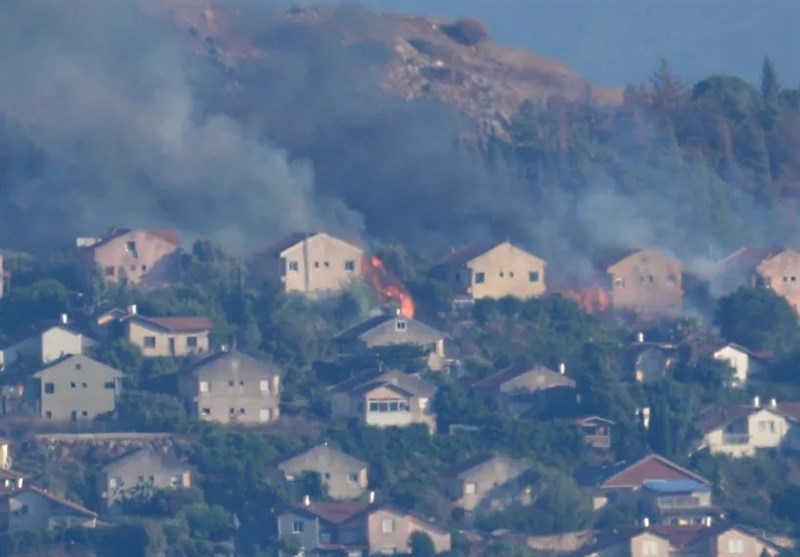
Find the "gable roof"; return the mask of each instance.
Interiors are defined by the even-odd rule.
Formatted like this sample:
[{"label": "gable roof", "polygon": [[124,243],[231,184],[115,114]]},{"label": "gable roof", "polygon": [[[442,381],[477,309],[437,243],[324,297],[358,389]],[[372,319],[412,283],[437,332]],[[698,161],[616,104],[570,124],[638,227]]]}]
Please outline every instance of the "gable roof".
[{"label": "gable roof", "polygon": [[499,244],[479,243],[473,242],[452,250],[450,253],[435,263],[435,266],[458,265],[464,264],[489,251]]},{"label": "gable roof", "polygon": [[0,495],[0,499],[4,500],[8,498],[22,493],[29,492],[39,495],[60,506],[91,518],[97,518],[98,514],[76,503],[54,495],[42,489],[32,486],[26,486],[19,489],[14,489],[5,491]]},{"label": "gable roof", "polygon": [[611,263],[606,270],[607,273],[613,273],[615,268],[621,265],[634,257],[646,254],[654,256],[660,259],[663,259],[682,267],[681,262],[674,258],[652,248],[646,248],[630,251],[623,257]]},{"label": "gable roof", "polygon": [[369,508],[370,504],[366,503],[346,501],[335,501],[333,502],[312,502],[307,505],[295,505],[288,508],[287,511],[292,512],[312,515],[332,524],[341,524],[349,520]]},{"label": "gable roof", "polygon": [[[378,345],[385,336],[390,335],[386,340],[396,340],[396,334],[408,337],[408,343],[431,342],[445,338],[446,334],[415,319],[393,315],[385,314],[369,318],[341,332],[334,337],[336,341],[364,340],[368,338]],[[401,332],[388,324],[400,321],[406,322],[405,329]]]},{"label": "gable roof", "polygon": [[298,452],[279,461],[277,467],[281,469],[289,467],[297,463],[303,464],[310,461],[316,461],[320,463],[334,461],[350,468],[362,469],[367,467],[367,463],[357,458],[352,456],[337,448],[331,446],[326,443],[322,443],[317,445],[305,448]]},{"label": "gable roof", "polygon": [[527,465],[521,461],[513,459],[505,455],[501,455],[492,453],[482,453],[467,459],[459,463],[446,472],[446,477],[453,477],[462,478],[471,475],[470,473],[474,472],[482,468],[486,465],[493,461],[500,461],[508,463],[510,465],[518,465],[519,469],[527,468]]},{"label": "gable roof", "polygon": [[599,486],[604,489],[623,488],[639,488],[648,480],[695,480],[709,486],[710,481],[680,466],[657,454],[653,453],[628,466],[622,463],[613,468],[609,477]]},{"label": "gable roof", "polygon": [[122,455],[110,461],[100,469],[104,472],[111,471],[128,464],[151,460],[156,460],[160,467],[172,470],[180,469],[189,470],[190,466],[171,454],[167,454],[156,451],[148,447],[143,447],[129,451]]},{"label": "gable roof", "polygon": [[363,334],[397,317],[395,315],[383,314],[369,318],[354,325],[337,334],[334,338],[338,340],[351,340],[359,338]]},{"label": "gable roof", "polygon": [[79,368],[84,371],[89,370],[102,371],[110,377],[116,378],[120,378],[124,377],[124,373],[103,363],[81,354],[75,355],[65,355],[53,361],[49,362],[32,375],[35,378],[42,378],[55,370],[55,368],[71,366],[76,370]]},{"label": "gable roof", "polygon": [[575,387],[575,381],[542,365],[513,365],[478,381],[472,385],[472,389],[498,389],[504,384],[525,374],[532,372],[543,375],[553,380],[557,380],[561,384],[547,386],[542,384],[542,390],[547,388],[567,386]]},{"label": "gable roof", "polygon": [[429,398],[433,397],[437,390],[436,386],[415,375],[409,374],[395,370],[385,372],[368,372],[347,380],[332,387],[331,391],[354,395],[366,392],[380,386],[387,386],[398,387],[403,391],[413,396],[425,396]]},{"label": "gable roof", "polygon": [[281,370],[275,363],[262,361],[236,349],[225,351],[221,351],[213,353],[193,362],[182,372],[195,375],[208,372],[213,373],[218,372],[223,373],[235,368],[247,370],[262,374],[266,377],[279,376],[283,374]]},{"label": "gable roof", "polygon": [[317,232],[293,232],[275,241],[257,252],[257,255],[273,257],[279,257],[283,252],[301,242],[323,234],[328,236],[343,243],[348,244],[356,248],[361,249],[361,247],[354,243],[329,234],[328,233],[316,231]]},{"label": "gable roof", "polygon": [[616,425],[616,422],[612,420],[598,416],[591,415],[593,416],[583,416],[575,418],[573,421],[575,424],[581,426],[586,425],[590,425],[596,422],[600,422],[606,425]]},{"label": "gable roof", "polygon": [[771,363],[775,355],[769,352],[756,352],[736,343],[728,342],[726,343],[720,342],[718,343],[709,343],[698,346],[695,351],[698,356],[714,356],[716,353],[725,348],[732,348],[749,356],[765,363]]},{"label": "gable roof", "polygon": [[87,247],[89,249],[93,249],[102,246],[119,237],[137,230],[161,239],[176,246],[180,246],[180,241],[178,231],[171,229],[143,229],[121,228],[113,228],[97,242]]},{"label": "gable roof", "polygon": [[147,317],[137,314],[133,314],[126,319],[132,321],[137,321],[147,326],[153,327],[165,332],[185,332],[183,333],[208,331],[214,328],[213,321],[207,317],[203,316],[175,317]]},{"label": "gable roof", "polygon": [[697,419],[700,431],[704,433],[709,433],[717,429],[724,427],[733,422],[761,411],[766,411],[775,413],[791,420],[800,422],[800,402],[790,402],[788,403],[777,403],[773,408],[770,404],[756,406],[750,404],[711,405],[701,410]]},{"label": "gable roof", "polygon": [[407,518],[414,521],[417,527],[433,530],[442,534],[449,534],[450,530],[418,514],[387,503],[375,503],[366,510],[371,514],[375,512],[382,511],[388,512],[398,516]]},{"label": "gable roof", "polygon": [[742,271],[753,271],[764,261],[784,251],[784,248],[776,247],[754,248],[745,247],[737,250],[716,264],[716,272],[721,273],[737,270]]},{"label": "gable roof", "polygon": [[92,340],[96,340],[94,334],[87,328],[73,321],[64,323],[59,320],[50,320],[42,320],[19,330],[14,334],[8,337],[6,341],[0,344],[0,348],[8,348],[33,337],[38,336],[54,328],[58,328],[75,335],[82,335]]}]

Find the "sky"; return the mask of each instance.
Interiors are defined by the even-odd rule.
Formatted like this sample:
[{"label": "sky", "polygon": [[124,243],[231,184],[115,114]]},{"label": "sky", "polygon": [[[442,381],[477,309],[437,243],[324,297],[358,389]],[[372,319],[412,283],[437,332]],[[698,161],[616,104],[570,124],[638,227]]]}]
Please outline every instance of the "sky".
[{"label": "sky", "polygon": [[775,60],[781,82],[792,87],[800,86],[800,0],[526,0],[367,0],[366,4],[384,10],[410,14],[443,16],[452,18],[474,16],[486,23],[494,42],[523,48],[565,62],[590,81],[605,85],[616,85],[644,82],[658,66],[661,58],[666,59],[674,71],[691,83],[713,74],[734,74],[756,84],[763,59],[766,54]]}]

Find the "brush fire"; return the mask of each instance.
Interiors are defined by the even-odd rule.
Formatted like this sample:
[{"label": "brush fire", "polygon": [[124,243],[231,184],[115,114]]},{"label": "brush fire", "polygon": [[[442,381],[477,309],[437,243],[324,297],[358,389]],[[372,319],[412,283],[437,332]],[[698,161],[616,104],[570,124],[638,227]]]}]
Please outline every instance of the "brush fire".
[{"label": "brush fire", "polygon": [[381,303],[387,307],[396,307],[399,311],[400,315],[407,318],[414,318],[415,308],[413,300],[410,294],[400,281],[389,272],[381,259],[375,256],[365,256],[363,260],[363,274],[368,283],[374,288],[381,298]]},{"label": "brush fire", "polygon": [[575,301],[586,314],[597,314],[604,313],[609,307],[609,294],[599,285],[591,285],[591,286],[580,288],[556,288],[549,290],[553,293]]}]

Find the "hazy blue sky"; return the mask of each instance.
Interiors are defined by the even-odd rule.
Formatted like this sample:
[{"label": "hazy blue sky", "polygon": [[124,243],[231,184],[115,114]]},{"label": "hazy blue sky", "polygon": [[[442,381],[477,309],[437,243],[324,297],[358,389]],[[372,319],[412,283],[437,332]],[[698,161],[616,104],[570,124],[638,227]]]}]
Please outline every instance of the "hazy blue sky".
[{"label": "hazy blue sky", "polygon": [[763,56],[770,55],[776,62],[780,78],[785,85],[800,85],[800,0],[530,0],[365,0],[369,5],[396,12],[454,17],[475,16],[487,23],[494,40],[499,43],[522,47],[567,63],[589,80],[610,85],[644,81],[657,66],[661,57],[667,58],[674,70],[691,82],[713,73],[737,74],[750,81],[757,81]]}]

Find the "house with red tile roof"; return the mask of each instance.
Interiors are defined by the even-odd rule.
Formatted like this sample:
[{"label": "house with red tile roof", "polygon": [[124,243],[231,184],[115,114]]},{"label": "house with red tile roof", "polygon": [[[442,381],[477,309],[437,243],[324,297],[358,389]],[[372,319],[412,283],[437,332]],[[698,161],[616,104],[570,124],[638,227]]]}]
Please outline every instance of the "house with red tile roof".
[{"label": "house with red tile roof", "polygon": [[708,407],[702,410],[698,417],[699,428],[703,435],[698,450],[706,449],[715,454],[723,454],[733,457],[752,457],[761,453],[786,448],[800,448],[800,402],[779,402],[774,398],[763,404],[760,397],[754,397],[751,404],[718,405]]},{"label": "house with red tile roof", "polygon": [[180,261],[179,257],[180,241],[176,230],[166,230],[115,228],[102,237],[78,238],[76,242],[84,263],[85,278],[90,285],[97,273],[105,282],[114,283],[124,281],[145,288],[155,288],[167,286],[178,278]]},{"label": "house with red tile roof", "polygon": [[545,260],[507,241],[491,245],[473,243],[454,250],[437,262],[432,273],[447,282],[457,295],[467,296],[474,300],[485,298],[492,298],[496,299],[508,296],[526,299],[543,295],[546,291],[545,272],[547,264]]},{"label": "house with red tile roof", "polygon": [[196,354],[207,354],[210,349],[210,334],[214,325],[210,318],[203,316],[186,316],[148,317],[138,314],[136,306],[131,306],[131,312],[120,319],[124,326],[124,335],[127,340],[141,349],[143,356],[147,358],[160,357],[183,357]]},{"label": "house with red tile roof", "polygon": [[80,526],[92,528],[96,526],[98,514],[80,505],[55,495],[45,490],[31,486],[26,486],[18,489],[4,490],[0,491],[0,531],[13,532],[23,530],[42,533],[53,528],[60,527]]},{"label": "house with red tile roof", "polygon": [[711,282],[712,288],[720,295],[728,293],[742,286],[752,286],[762,284],[787,300],[787,301],[800,316],[800,252],[789,248],[772,247],[768,248],[741,248],[724,259],[717,264]]}]

